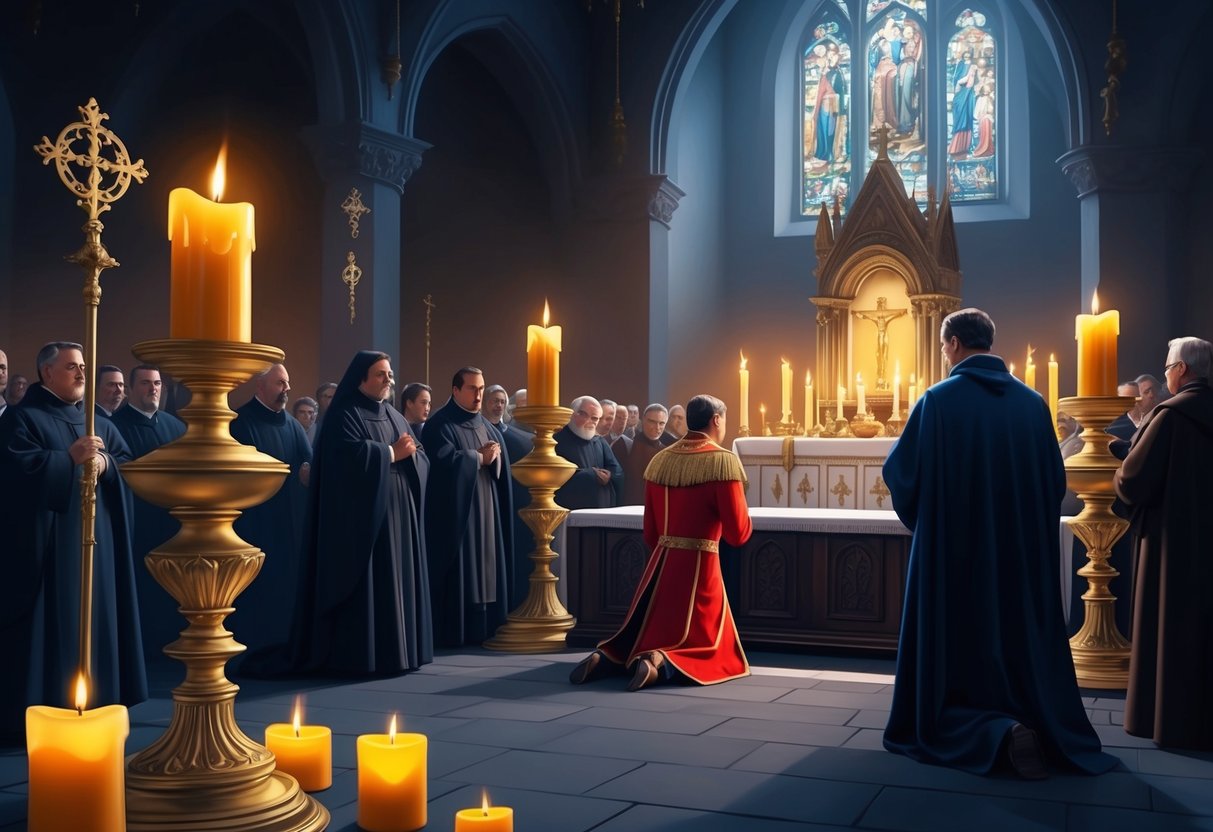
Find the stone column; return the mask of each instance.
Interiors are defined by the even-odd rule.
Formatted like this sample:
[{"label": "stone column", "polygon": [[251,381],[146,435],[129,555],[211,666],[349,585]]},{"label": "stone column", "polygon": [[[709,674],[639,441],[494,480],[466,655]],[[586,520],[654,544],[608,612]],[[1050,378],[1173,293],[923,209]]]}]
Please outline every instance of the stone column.
[{"label": "stone column", "polygon": [[1184,284],[1182,198],[1197,164],[1195,152],[1185,149],[1086,146],[1066,153],[1057,161],[1075,185],[1081,205],[1081,294],[1074,302],[1075,313],[1089,311],[1093,291],[1098,288],[1101,308],[1121,310],[1121,333],[1119,343],[1119,377],[1130,377],[1143,372],[1160,373],[1168,339],[1191,333],[1181,331],[1186,321],[1182,288]]},{"label": "stone column", "polygon": [[[377,349],[390,353],[399,365],[400,348],[401,278],[401,200],[407,179],[420,167],[422,155],[431,145],[357,121],[345,124],[310,128],[304,132],[325,185],[322,234],[320,330],[317,335],[320,380],[338,381],[353,354],[360,349]],[[355,290],[355,317],[350,321],[349,288],[341,279],[352,252],[361,276]]]},{"label": "stone column", "polygon": [[648,401],[666,401],[669,391],[670,331],[670,280],[669,235],[672,218],[685,192],[664,174],[644,177],[649,225],[650,274],[649,279],[649,317],[648,338],[649,342]]}]

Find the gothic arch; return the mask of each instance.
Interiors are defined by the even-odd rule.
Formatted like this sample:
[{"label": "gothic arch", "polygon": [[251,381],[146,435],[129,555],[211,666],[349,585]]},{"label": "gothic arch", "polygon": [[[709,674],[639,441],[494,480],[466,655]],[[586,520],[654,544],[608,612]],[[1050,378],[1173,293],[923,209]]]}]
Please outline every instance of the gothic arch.
[{"label": "gothic arch", "polygon": [[892,248],[882,245],[871,245],[852,253],[839,267],[838,273],[842,278],[835,293],[841,297],[854,297],[868,278],[875,273],[884,270],[893,272],[905,281],[908,294],[913,295],[924,294],[935,290],[924,283],[918,270],[906,255]]}]

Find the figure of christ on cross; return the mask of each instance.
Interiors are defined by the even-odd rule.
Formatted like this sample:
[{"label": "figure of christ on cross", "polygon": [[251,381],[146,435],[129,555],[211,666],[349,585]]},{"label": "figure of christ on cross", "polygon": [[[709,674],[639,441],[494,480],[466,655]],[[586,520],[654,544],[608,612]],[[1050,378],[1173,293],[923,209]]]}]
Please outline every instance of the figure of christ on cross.
[{"label": "figure of christ on cross", "polygon": [[876,388],[880,390],[888,390],[890,385],[887,376],[887,368],[889,345],[888,326],[891,321],[907,313],[906,308],[891,310],[887,309],[887,297],[877,297],[877,308],[873,310],[859,310],[852,313],[857,318],[871,321],[877,326],[877,347],[876,351],[877,367],[877,375]]}]

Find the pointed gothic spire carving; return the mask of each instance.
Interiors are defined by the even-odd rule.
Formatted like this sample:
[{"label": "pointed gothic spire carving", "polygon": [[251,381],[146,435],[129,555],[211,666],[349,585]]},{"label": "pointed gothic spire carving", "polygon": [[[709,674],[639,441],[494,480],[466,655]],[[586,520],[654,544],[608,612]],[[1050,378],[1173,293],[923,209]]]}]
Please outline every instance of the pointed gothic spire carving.
[{"label": "pointed gothic spire carving", "polygon": [[823,201],[820,206],[819,215],[815,239],[815,250],[819,263],[827,258],[834,244],[834,236],[830,218],[826,203]]}]

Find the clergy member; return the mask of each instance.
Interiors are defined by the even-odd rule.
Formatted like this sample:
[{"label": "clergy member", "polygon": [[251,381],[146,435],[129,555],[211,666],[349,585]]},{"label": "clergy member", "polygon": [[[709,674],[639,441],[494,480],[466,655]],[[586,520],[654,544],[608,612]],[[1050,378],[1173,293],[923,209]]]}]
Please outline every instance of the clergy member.
[{"label": "clergy member", "polygon": [[318,404],[314,398],[304,396],[295,401],[291,408],[291,413],[303,429],[309,444],[314,444],[315,437],[316,421],[318,417]]},{"label": "clergy member", "polygon": [[631,669],[630,691],[639,690],[663,678],[683,677],[700,685],[716,684],[751,673],[728,603],[719,562],[719,540],[738,547],[750,538],[752,526],[745,498],[745,475],[738,457],[719,445],[727,435],[725,404],[718,399],[703,395],[691,399],[686,408],[689,431],[683,439],[655,456],[647,468],[643,538],[652,551],[621,629],[574,669],[569,679],[576,685],[608,673]]},{"label": "clergy member", "polygon": [[1190,336],[1170,341],[1164,374],[1171,397],[1152,408],[1114,480],[1117,493],[1131,511],[1135,554],[1132,649],[1123,727],[1129,734],[1152,739],[1157,745],[1213,751],[1213,609],[1205,596],[1213,581],[1213,516],[1209,509],[1213,502],[1213,390],[1208,383],[1213,373],[1213,344]]},{"label": "clergy member", "polygon": [[363,350],[353,358],[332,399],[316,443],[298,606],[290,646],[296,668],[316,673],[347,676],[394,675],[414,670],[432,661],[433,645],[423,514],[429,462],[403,416],[389,404],[393,372],[388,354]]},{"label": "clergy member", "polygon": [[465,366],[453,375],[450,400],[427,420],[423,437],[432,467],[427,497],[426,528],[432,591],[435,644],[446,646],[477,644],[492,636],[508,615],[511,589],[512,534],[507,533],[512,515],[511,480],[508,458],[503,454],[499,432],[480,414],[485,386],[482,370]]},{"label": "clergy member", "polygon": [[5,405],[10,406],[15,406],[19,404],[23,398],[28,387],[28,379],[22,375],[18,374],[12,376],[7,387],[2,396],[4,402],[0,402],[0,415],[3,414]]},{"label": "clergy member", "polygon": [[[143,642],[148,651],[158,651],[177,638],[178,633],[186,627],[186,620],[177,612],[178,604],[167,591],[156,582],[147,568],[144,559],[155,548],[163,544],[176,534],[181,524],[166,510],[135,495],[133,540],[136,586],[139,596]],[[115,411],[112,421],[130,448],[132,459],[137,459],[178,438],[186,432],[186,424],[175,416],[159,410],[164,386],[161,374],[155,366],[140,363],[130,371],[129,396],[124,406]]]},{"label": "clergy member", "polygon": [[9,373],[8,361],[6,353],[0,349],[0,416],[2,417],[9,404],[7,397],[8,395]]},{"label": "clergy member", "polygon": [[126,395],[126,387],[122,370],[116,366],[107,364],[100,367],[97,372],[96,381],[96,413],[107,418],[111,418],[124,402]]},{"label": "clergy member", "polygon": [[[528,506],[532,500],[529,489],[511,475],[512,518],[510,522],[503,524],[507,533],[512,536],[512,583],[510,609],[516,608],[526,597],[529,590],[529,576],[533,565],[529,557],[534,541],[532,533],[519,514],[519,510]],[[485,390],[483,411],[486,419],[498,430],[511,468],[532,450],[535,436],[504,419],[508,406],[508,394],[502,385],[492,385]]]},{"label": "clergy member", "polygon": [[412,382],[404,387],[401,394],[401,411],[416,436],[420,436],[422,428],[430,415],[432,398],[432,389],[429,385],[419,382]]},{"label": "clergy member", "polygon": [[666,432],[662,436],[663,445],[669,446],[685,435],[687,431],[686,415],[684,407],[676,404],[669,408]]},{"label": "clergy member", "polygon": [[1046,401],[1009,374],[1002,359],[990,353],[995,327],[987,313],[970,307],[948,315],[941,327],[942,354],[952,368],[948,378],[928,389],[919,399],[884,466],[883,475],[899,518],[913,532],[890,718],[883,738],[886,749],[921,761],[988,775],[1004,760],[1023,778],[1046,777],[1046,762],[1093,774],[1109,770],[1119,761],[1100,752],[1100,742],[1086,715],[1076,682],[1057,585],[1059,508],[1065,489],[1065,473]]},{"label": "clergy member", "polygon": [[81,502],[79,486],[84,461],[95,458],[100,468],[96,499],[90,708],[117,703],[133,705],[146,699],[147,688],[129,532],[129,495],[117,466],[131,457],[125,442],[109,420],[96,419],[96,436],[86,436],[82,403],[86,370],[80,344],[52,341],[39,350],[36,363],[40,381],[30,386],[21,406],[8,411],[0,421],[0,528],[6,529],[5,570],[0,586],[0,664],[6,679],[0,686],[0,733],[5,744],[21,743],[27,706],[37,704],[73,708],[74,681],[78,672],[81,550]]},{"label": "clergy member", "polygon": [[569,509],[606,508],[619,505],[623,491],[623,471],[605,439],[597,430],[605,417],[603,409],[597,400],[589,396],[580,396],[572,402],[573,415],[568,423],[553,435],[556,454],[577,465],[577,469],[570,478],[555,494],[556,504]]},{"label": "clergy member", "polygon": [[301,538],[307,504],[307,486],[312,456],[311,447],[300,424],[286,412],[290,388],[288,372],[282,364],[275,364],[255,378],[254,396],[236,410],[237,415],[230,425],[231,437],[291,466],[290,471],[280,489],[265,502],[244,510],[233,526],[243,540],[265,552],[262,566],[253,582],[239,597],[236,610],[225,625],[234,632],[238,640],[253,650],[284,642],[287,638],[299,569]]},{"label": "clergy member", "polygon": [[664,431],[667,419],[667,410],[662,404],[653,403],[645,409],[639,430],[622,463],[624,474],[624,484],[622,505],[643,505],[646,487],[644,473],[649,463],[664,447],[660,439]]}]

